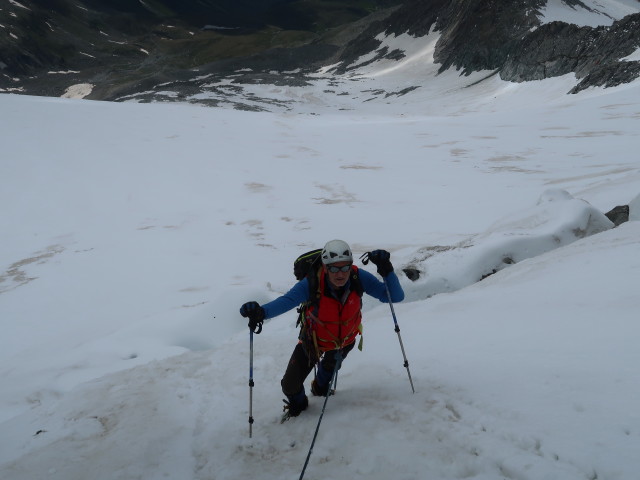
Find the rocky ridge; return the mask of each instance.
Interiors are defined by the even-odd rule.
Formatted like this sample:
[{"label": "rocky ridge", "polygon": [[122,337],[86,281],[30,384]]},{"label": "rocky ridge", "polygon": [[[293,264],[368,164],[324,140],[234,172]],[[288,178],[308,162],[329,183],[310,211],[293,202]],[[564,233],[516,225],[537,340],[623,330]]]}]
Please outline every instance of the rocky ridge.
[{"label": "rocky ridge", "polygon": [[[341,1],[328,6],[323,3],[274,0],[260,10],[261,21],[240,23],[242,9],[256,8],[249,0],[234,5],[238,8],[215,24],[194,26],[213,2],[176,2],[169,0],[150,2],[151,10],[119,0],[11,0],[0,12],[0,58],[0,91],[61,97],[71,84],[92,85],[86,98],[116,101],[134,99],[138,101],[187,101],[215,106],[229,102],[236,108],[254,109],[287,108],[287,100],[271,98],[257,99],[245,91],[248,85],[305,86],[316,78],[318,69],[328,65],[326,83],[331,84],[330,76],[342,76],[379,59],[402,60],[406,52],[383,46],[382,37],[406,34],[421,38],[436,30],[439,34],[433,57],[441,72],[454,68],[464,76],[479,71],[492,71],[506,81],[523,82],[575,73],[576,85],[567,93],[575,93],[592,86],[613,86],[632,81],[640,76],[640,61],[624,59],[640,49],[640,13],[630,14],[606,26],[583,26],[557,21],[543,24],[541,11],[547,4],[547,0],[422,0],[365,2],[351,9]],[[593,10],[583,0],[562,0],[565,5],[578,11]],[[419,87],[420,79],[415,79],[416,85],[394,92],[380,91],[380,96],[403,95]],[[281,19],[279,26],[266,23],[276,17]]]}]

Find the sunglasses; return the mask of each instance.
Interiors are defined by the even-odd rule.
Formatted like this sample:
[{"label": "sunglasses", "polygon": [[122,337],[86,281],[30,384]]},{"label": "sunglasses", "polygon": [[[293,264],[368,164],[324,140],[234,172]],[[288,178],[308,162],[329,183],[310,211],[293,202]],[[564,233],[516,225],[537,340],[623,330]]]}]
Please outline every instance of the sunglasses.
[{"label": "sunglasses", "polygon": [[351,268],[351,264],[340,267],[336,266],[327,266],[328,271],[332,273],[342,272],[346,272],[350,270]]}]

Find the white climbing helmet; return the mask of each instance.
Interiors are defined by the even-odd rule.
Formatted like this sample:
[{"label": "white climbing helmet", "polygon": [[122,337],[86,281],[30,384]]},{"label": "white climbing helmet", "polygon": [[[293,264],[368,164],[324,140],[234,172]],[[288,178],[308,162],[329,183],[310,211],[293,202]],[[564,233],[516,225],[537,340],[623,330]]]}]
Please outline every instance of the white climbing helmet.
[{"label": "white climbing helmet", "polygon": [[327,242],[323,249],[321,254],[322,262],[325,265],[341,262],[353,262],[352,252],[348,244],[341,240],[336,240],[338,239]]}]

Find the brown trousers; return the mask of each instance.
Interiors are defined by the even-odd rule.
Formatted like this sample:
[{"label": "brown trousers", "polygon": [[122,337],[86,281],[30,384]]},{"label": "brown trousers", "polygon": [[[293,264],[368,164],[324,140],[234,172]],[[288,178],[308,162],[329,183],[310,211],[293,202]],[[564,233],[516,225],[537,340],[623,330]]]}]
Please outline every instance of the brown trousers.
[{"label": "brown trousers", "polygon": [[[288,396],[294,396],[304,391],[304,382],[317,362],[317,356],[314,354],[312,359],[301,343],[298,343],[293,351],[281,383],[283,393]],[[324,353],[320,361],[320,367],[332,376],[336,365],[336,356],[339,351],[342,353],[342,359],[344,360],[355,345],[355,341],[339,350],[331,350]]]}]

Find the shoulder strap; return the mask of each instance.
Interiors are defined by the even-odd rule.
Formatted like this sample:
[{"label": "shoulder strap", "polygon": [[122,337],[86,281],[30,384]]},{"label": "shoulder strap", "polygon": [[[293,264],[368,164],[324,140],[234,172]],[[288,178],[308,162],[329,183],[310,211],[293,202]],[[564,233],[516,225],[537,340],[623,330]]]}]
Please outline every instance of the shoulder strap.
[{"label": "shoulder strap", "polygon": [[308,298],[306,302],[301,303],[297,310],[299,314],[296,326],[303,324],[304,313],[309,306],[314,305],[319,305],[321,293],[319,288],[321,271],[320,269],[316,270],[312,269],[303,277],[307,279],[308,287]]},{"label": "shoulder strap", "polygon": [[322,276],[322,268],[315,270],[311,270],[306,277],[307,279],[309,290],[309,299],[307,303],[318,303],[322,292],[321,293],[320,283]]},{"label": "shoulder strap", "polygon": [[355,291],[361,298],[364,293],[364,289],[358,272],[358,268],[354,266],[351,271],[350,279],[351,283],[351,290]]}]

